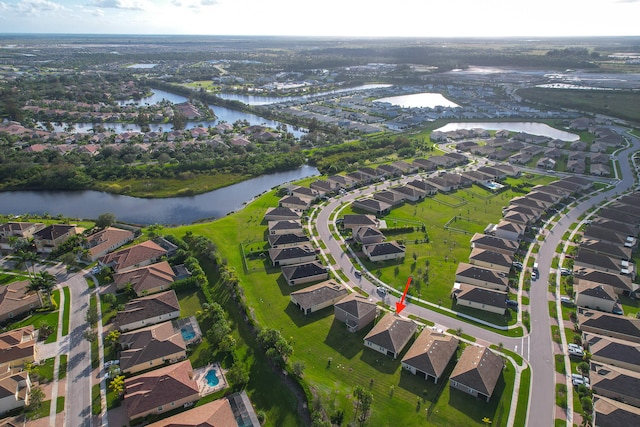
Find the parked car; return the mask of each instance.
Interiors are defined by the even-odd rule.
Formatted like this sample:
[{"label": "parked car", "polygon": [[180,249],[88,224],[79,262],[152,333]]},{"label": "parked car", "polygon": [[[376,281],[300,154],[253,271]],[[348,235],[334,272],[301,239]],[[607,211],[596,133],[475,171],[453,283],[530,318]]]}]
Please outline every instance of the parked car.
[{"label": "parked car", "polygon": [[119,360],[108,360],[110,361],[106,361],[104,364],[105,369],[108,368],[113,365],[119,365]]},{"label": "parked car", "polygon": [[387,293],[387,289],[381,286],[376,288],[377,292],[377,293],[381,295],[386,295]]},{"label": "parked car", "polygon": [[570,343],[568,346],[568,352],[569,356],[572,356],[581,358],[584,356],[584,352],[583,348],[575,344]]},{"label": "parked car", "polygon": [[518,302],[514,300],[507,300],[506,302],[507,306],[516,310],[518,309]]},{"label": "parked car", "polygon": [[579,374],[572,374],[572,384],[577,387],[577,386],[585,384],[584,385],[588,388],[590,388],[590,385],[589,378],[583,376]]},{"label": "parked car", "polygon": [[512,263],[513,268],[519,271],[521,271],[523,268],[523,264],[521,262],[517,262],[517,261]]},{"label": "parked car", "polygon": [[573,299],[567,296],[563,296],[559,299],[561,299],[561,303],[568,305],[574,305],[575,303]]},{"label": "parked car", "polygon": [[531,274],[531,280],[533,281],[537,280],[538,276],[538,275],[537,271],[534,270]]},{"label": "parked car", "polygon": [[572,270],[571,270],[568,268],[561,268],[560,271],[561,275],[564,276],[568,276],[573,274]]},{"label": "parked car", "polygon": [[96,274],[100,273],[101,269],[101,267],[100,266],[96,266],[92,268],[91,271],[92,274]]},{"label": "parked car", "polygon": [[360,270],[355,270],[354,273],[356,277],[361,277],[362,273]]}]

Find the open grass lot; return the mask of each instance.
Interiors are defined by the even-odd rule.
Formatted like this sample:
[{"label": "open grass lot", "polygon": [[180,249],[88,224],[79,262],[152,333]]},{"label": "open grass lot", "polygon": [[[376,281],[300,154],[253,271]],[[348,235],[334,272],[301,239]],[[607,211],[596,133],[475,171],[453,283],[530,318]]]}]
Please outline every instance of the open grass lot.
[{"label": "open grass lot", "polygon": [[8,274],[4,273],[0,273],[0,285],[5,285],[16,281],[27,280],[28,280],[28,276],[24,275]]},{"label": "open grass lot", "polygon": [[640,121],[640,111],[637,107],[640,103],[640,94],[634,92],[612,91],[601,91],[591,90],[587,91],[540,88],[518,89],[517,94],[527,99],[536,102],[557,107],[576,109],[590,112],[603,114],[637,122]]},{"label": "open grass lot", "polygon": [[[489,405],[456,391],[450,391],[446,380],[437,386],[401,371],[400,358],[393,360],[364,347],[361,341],[368,330],[351,335],[342,324],[335,322],[331,308],[306,316],[290,304],[289,293],[303,286],[289,287],[281,278],[280,269],[268,268],[270,262],[264,258],[250,261],[249,269],[245,270],[239,243],[251,250],[260,248],[265,240],[266,224],[261,223],[266,207],[276,206],[278,199],[274,192],[269,192],[254,201],[241,211],[213,222],[175,228],[167,231],[182,237],[187,231],[206,236],[215,242],[225,262],[236,269],[256,320],[263,327],[277,328],[291,342],[294,350],[290,363],[301,362],[305,365],[304,378],[322,402],[328,415],[344,410],[346,423],[353,419],[354,409],[351,394],[357,385],[371,390],[374,398],[369,426],[399,425],[414,426],[429,424],[481,425],[484,417],[492,419],[494,425],[505,425],[512,392],[514,370],[510,365],[504,372],[504,380]],[[420,285],[421,296],[437,303],[439,298],[447,302],[457,263],[468,258],[470,235],[444,230],[444,224],[456,215],[470,216],[478,220],[477,231],[481,232],[488,222],[494,222],[501,217],[501,208],[510,198],[521,193],[509,192],[487,199],[461,192],[455,194],[467,201],[458,211],[429,199],[416,205],[408,204],[393,210],[391,216],[398,222],[425,222],[431,242],[427,244],[413,244],[408,241],[407,258],[403,264],[375,265],[372,271],[400,289],[409,274],[423,278],[429,261],[429,281]],[[288,426],[299,423],[295,414],[293,398],[268,366],[263,355],[253,352],[254,342],[229,293],[216,278],[216,271],[210,266],[202,265],[208,275],[216,299],[228,310],[235,327],[241,356],[251,367],[248,392],[258,409],[266,412],[268,425]],[[195,364],[220,357],[204,341],[189,358]],[[552,179],[522,178],[532,185],[542,184]],[[416,251],[416,263],[411,255]]]},{"label": "open grass lot", "polygon": [[235,174],[203,174],[196,175],[191,178],[179,179],[165,179],[161,178],[155,179],[109,181],[100,184],[98,190],[107,191],[111,193],[130,195],[134,197],[151,198],[173,197],[186,196],[204,193],[236,183],[251,177]]},{"label": "open grass lot", "polygon": [[200,289],[195,292],[190,290],[182,290],[176,292],[180,305],[180,317],[182,318],[189,317],[195,315],[197,311],[202,310],[202,304],[206,302],[206,300]]}]

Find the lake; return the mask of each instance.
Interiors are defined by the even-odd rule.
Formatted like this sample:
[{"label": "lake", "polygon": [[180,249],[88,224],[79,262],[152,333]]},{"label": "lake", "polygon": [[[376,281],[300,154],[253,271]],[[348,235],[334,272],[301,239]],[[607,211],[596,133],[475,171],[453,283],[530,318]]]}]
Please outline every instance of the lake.
[{"label": "lake", "polygon": [[470,129],[477,128],[489,130],[499,130],[503,129],[512,132],[523,132],[534,135],[545,136],[551,138],[570,142],[579,140],[579,135],[560,130],[543,123],[529,122],[467,122],[463,123],[450,123],[434,131],[447,132],[462,129]]},{"label": "lake", "polygon": [[218,218],[240,209],[255,197],[279,185],[319,174],[316,168],[304,164],[300,169],[265,175],[196,196],[159,199],[147,199],[118,195],[95,191],[73,191],[69,192],[31,191],[0,192],[0,214],[41,214],[48,213],[54,216],[59,214],[73,218],[97,219],[100,214],[108,212],[115,214],[118,221],[145,225],[158,223],[166,225],[189,224],[201,219]]},{"label": "lake", "polygon": [[454,108],[460,106],[445,98],[442,94],[425,92],[414,94],[404,95],[382,98],[374,100],[374,102],[389,103],[393,105],[402,107],[403,108],[425,108],[448,107]]},{"label": "lake", "polygon": [[250,105],[265,105],[278,103],[308,101],[317,98],[321,98],[325,96],[332,95],[383,88],[387,88],[393,86],[390,84],[367,84],[349,88],[339,89],[323,92],[297,96],[281,96],[283,97],[273,96],[247,95],[231,93],[220,93],[215,95],[223,99],[238,101]]}]

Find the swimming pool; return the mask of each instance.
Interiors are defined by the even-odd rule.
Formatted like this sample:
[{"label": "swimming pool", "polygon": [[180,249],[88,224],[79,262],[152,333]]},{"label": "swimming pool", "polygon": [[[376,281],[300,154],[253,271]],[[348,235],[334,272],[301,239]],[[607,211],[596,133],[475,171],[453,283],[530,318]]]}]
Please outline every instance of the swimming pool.
[{"label": "swimming pool", "polygon": [[485,187],[491,190],[496,190],[500,189],[504,187],[504,185],[496,182],[495,181],[491,181],[483,184]]},{"label": "swimming pool", "polygon": [[209,387],[214,387],[218,385],[219,383],[219,379],[217,376],[216,369],[212,369],[207,372],[205,378]]},{"label": "swimming pool", "polygon": [[188,324],[181,328],[180,330],[184,340],[188,341],[194,338],[196,334],[191,324]]}]

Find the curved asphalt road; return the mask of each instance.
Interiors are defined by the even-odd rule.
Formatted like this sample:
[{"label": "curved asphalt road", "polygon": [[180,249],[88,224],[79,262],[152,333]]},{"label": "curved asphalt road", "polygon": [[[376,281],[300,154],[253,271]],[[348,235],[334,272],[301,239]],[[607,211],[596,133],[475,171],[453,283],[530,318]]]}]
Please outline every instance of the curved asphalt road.
[{"label": "curved asphalt road", "polygon": [[[464,332],[488,344],[502,343],[504,347],[521,355],[529,362],[532,371],[527,426],[536,427],[546,427],[553,425],[555,416],[555,373],[553,344],[550,331],[551,321],[548,310],[548,289],[549,273],[556,250],[567,228],[589,209],[600,204],[633,187],[635,180],[635,172],[629,160],[631,153],[640,149],[640,139],[626,134],[632,140],[632,145],[618,153],[621,175],[621,179],[613,189],[597,194],[580,203],[554,225],[553,232],[549,233],[541,244],[537,259],[540,270],[539,278],[531,284],[530,295],[531,334],[520,338],[511,338],[419,306],[407,305],[406,314],[412,314],[430,320],[446,329],[450,328],[455,329],[462,328]],[[345,203],[350,203],[356,198],[390,186],[389,181],[348,193],[337,199],[333,199],[318,211],[315,222],[320,238],[326,246],[325,253],[332,255],[336,263],[331,267],[341,270],[350,280],[369,294],[373,300],[382,300],[393,308],[398,298],[388,295],[383,298],[376,292],[377,285],[368,280],[365,276],[356,276],[355,268],[332,235],[329,226],[331,213]],[[393,185],[413,179],[414,177],[392,182]],[[620,133],[626,129],[616,128]]]}]

